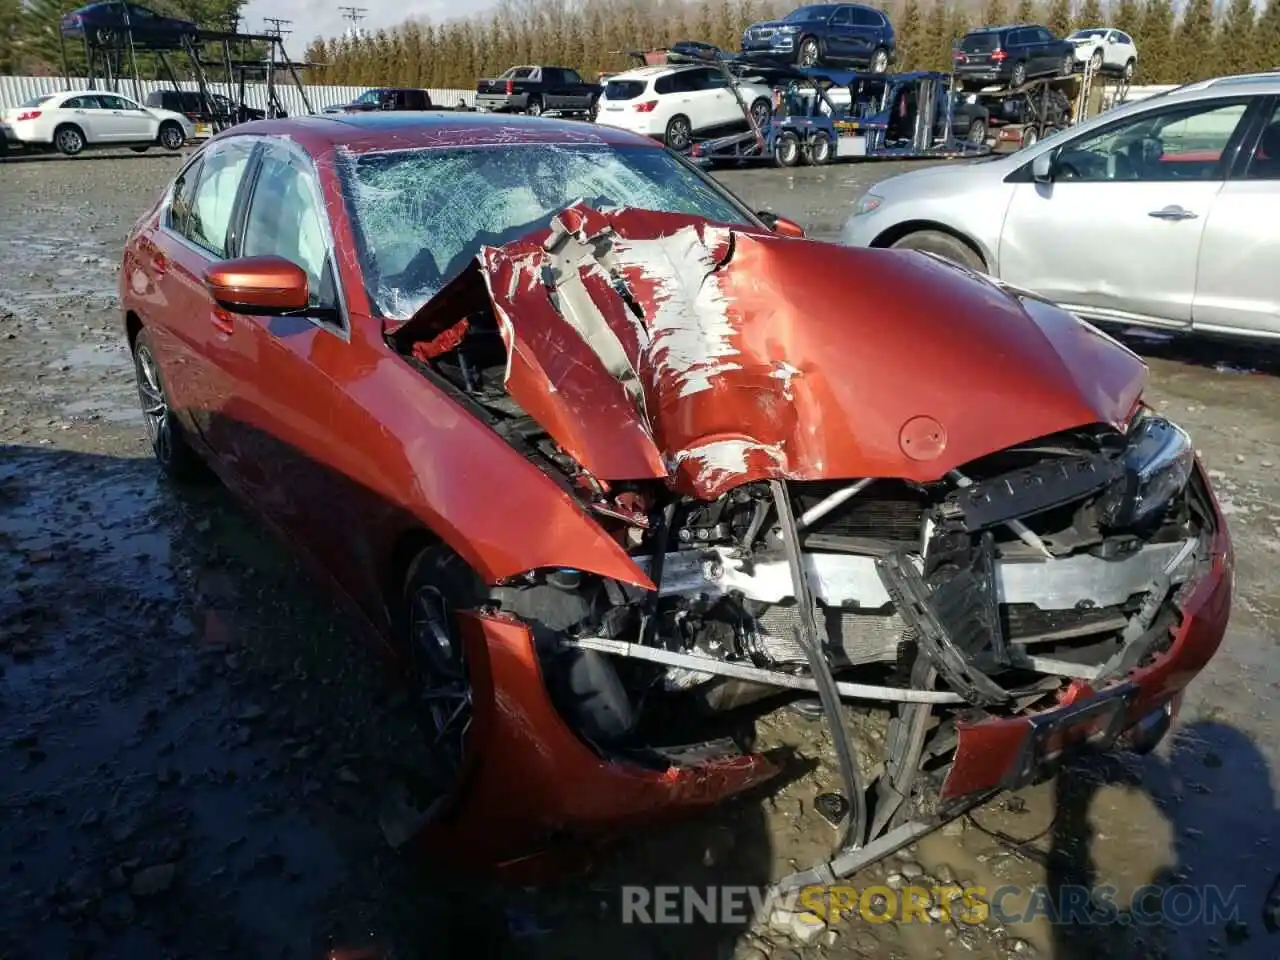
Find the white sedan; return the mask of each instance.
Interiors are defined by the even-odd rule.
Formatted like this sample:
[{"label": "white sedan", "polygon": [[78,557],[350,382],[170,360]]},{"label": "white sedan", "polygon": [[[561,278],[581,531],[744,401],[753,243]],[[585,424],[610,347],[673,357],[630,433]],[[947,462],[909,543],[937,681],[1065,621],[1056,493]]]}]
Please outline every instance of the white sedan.
[{"label": "white sedan", "polygon": [[[724,75],[718,69],[703,66],[668,65],[640,68],[609,77],[597,105],[596,122],[659,139],[676,151],[688,149],[694,138],[746,128],[747,122],[740,104]],[[772,111],[772,87],[763,83],[739,81],[734,85],[758,124],[766,122]]]},{"label": "white sedan", "polygon": [[82,90],[36,96],[18,107],[5,110],[3,120],[10,127],[14,139],[29,147],[52,146],[65,155],[75,156],[87,148],[125,146],[140,151],[157,144],[175,152],[194,136],[194,127],[186,116],[172,111],[145,107],[122,95],[104,91]]},{"label": "white sedan", "polygon": [[1272,73],[1206,80],[1101,113],[1018,152],[959,166],[921,168],[881,182],[858,199],[841,235],[844,244],[924,251],[1038,294],[1090,320],[1187,332],[1280,339],[1280,235],[1274,226],[1280,218],[1280,78]]}]

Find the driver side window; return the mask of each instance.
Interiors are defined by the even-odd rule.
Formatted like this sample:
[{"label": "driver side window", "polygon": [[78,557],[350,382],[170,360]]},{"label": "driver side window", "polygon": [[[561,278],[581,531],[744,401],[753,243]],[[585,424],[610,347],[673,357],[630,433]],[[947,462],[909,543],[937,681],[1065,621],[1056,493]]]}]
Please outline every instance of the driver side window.
[{"label": "driver side window", "polygon": [[260,171],[252,196],[241,251],[242,256],[277,255],[300,266],[307,274],[311,307],[337,307],[337,297],[322,206],[315,176],[309,165],[291,151],[272,145],[264,154]]},{"label": "driver side window", "polygon": [[1247,108],[1247,101],[1237,99],[1229,102],[1218,100],[1179,106],[1143,114],[1119,125],[1063,145],[1054,163],[1066,179],[1079,182],[1134,181],[1150,182],[1222,179],[1225,174],[1224,154]]}]

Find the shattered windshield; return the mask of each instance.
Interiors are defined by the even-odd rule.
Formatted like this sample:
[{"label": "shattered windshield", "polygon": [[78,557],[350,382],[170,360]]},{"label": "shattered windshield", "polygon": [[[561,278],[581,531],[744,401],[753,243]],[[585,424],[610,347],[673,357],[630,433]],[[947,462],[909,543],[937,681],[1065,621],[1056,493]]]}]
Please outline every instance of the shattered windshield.
[{"label": "shattered windshield", "polygon": [[432,148],[354,155],[343,171],[366,289],[377,313],[386,319],[407,320],[476,256],[483,245],[503,245],[547,226],[555,213],[580,200],[596,207],[627,207],[696,215],[721,224],[752,225],[748,213],[668,152],[656,148],[583,145],[514,144],[446,149]]}]

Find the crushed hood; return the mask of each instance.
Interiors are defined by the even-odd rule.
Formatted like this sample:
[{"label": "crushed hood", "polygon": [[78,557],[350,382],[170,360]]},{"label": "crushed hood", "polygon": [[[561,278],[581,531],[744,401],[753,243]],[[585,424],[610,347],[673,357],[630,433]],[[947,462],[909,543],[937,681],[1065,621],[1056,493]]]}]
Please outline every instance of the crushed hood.
[{"label": "crushed hood", "polygon": [[912,252],[851,248],[710,224],[698,218],[628,209],[605,212],[577,204],[559,213],[548,230],[501,247],[487,247],[415,320],[487,294],[508,349],[507,390],[586,470],[603,480],[666,478],[680,491],[710,499],[747,480],[895,477],[924,482],[1009,445],[1092,423],[1124,424],[1143,389],[1147,369],[1136,355],[1086,323],[1042,300],[931,256]]}]

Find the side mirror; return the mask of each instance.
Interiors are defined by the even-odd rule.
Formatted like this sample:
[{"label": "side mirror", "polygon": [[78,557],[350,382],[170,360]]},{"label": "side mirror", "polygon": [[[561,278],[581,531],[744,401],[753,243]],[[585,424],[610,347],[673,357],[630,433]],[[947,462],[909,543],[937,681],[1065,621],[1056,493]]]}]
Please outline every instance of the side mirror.
[{"label": "side mirror", "polygon": [[279,256],[269,255],[243,258],[219,263],[209,268],[204,277],[206,287],[217,304],[230,311],[250,315],[273,316],[287,314],[306,309],[309,302],[309,280],[302,267]]},{"label": "side mirror", "polygon": [[806,234],[802,227],[790,220],[768,211],[757,211],[756,215],[765,225],[771,231],[781,236],[796,238],[805,238]]},{"label": "side mirror", "polygon": [[1038,183],[1053,183],[1053,163],[1055,151],[1049,150],[1040,154],[1033,159],[1031,166],[1031,178]]}]

